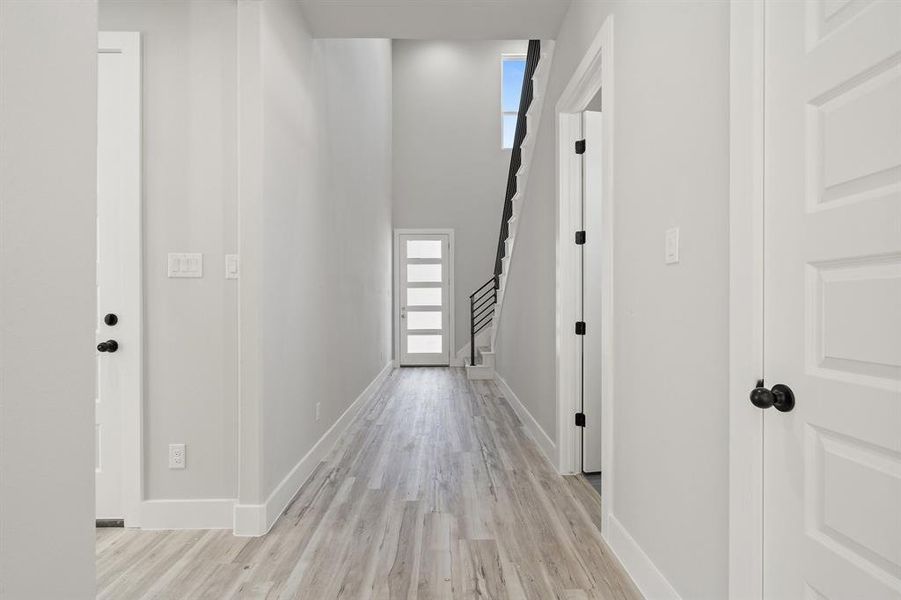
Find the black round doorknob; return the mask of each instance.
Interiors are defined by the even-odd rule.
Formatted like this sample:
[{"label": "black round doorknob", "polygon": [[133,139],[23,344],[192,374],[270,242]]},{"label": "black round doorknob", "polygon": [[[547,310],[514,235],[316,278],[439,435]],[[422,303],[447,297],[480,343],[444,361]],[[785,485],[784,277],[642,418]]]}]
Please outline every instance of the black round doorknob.
[{"label": "black round doorknob", "polygon": [[781,412],[789,412],[794,408],[795,400],[793,392],[787,385],[781,384],[774,385],[772,390],[765,388],[761,379],[758,385],[750,394],[750,399],[753,405],[759,408],[764,409],[774,407]]},{"label": "black round doorknob", "polygon": [[112,353],[118,351],[118,345],[117,341],[113,340],[108,340],[97,345],[97,350],[100,352],[107,352]]},{"label": "black round doorknob", "polygon": [[108,326],[115,326],[118,322],[118,318],[116,314],[110,313],[104,316],[104,323]]}]

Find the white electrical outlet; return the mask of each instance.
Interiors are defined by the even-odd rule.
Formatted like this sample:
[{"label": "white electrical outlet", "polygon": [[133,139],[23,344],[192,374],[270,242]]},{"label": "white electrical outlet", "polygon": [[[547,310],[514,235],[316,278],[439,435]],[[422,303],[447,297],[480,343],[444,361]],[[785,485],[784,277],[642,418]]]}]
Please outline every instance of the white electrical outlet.
[{"label": "white electrical outlet", "polygon": [[320,421],[320,416],[321,410],[320,412],[321,407],[321,403],[319,402],[318,401],[315,405],[315,421],[318,422]]},{"label": "white electrical outlet", "polygon": [[186,465],[186,448],[184,443],[175,443],[169,445],[168,462],[169,469],[185,469]]}]

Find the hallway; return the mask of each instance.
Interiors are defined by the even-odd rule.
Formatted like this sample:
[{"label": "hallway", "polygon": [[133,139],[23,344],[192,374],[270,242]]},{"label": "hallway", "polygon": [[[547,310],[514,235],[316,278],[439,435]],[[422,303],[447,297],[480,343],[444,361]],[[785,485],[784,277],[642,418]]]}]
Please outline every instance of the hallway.
[{"label": "hallway", "polygon": [[528,436],[493,382],[469,382],[462,369],[411,368],[395,370],[327,459],[319,467],[269,534],[259,538],[237,538],[228,531],[145,531],[98,528],[96,550],[98,598],[442,598],[629,599],[641,597],[610,556],[596,527],[600,511],[597,497],[582,477],[559,477]]}]

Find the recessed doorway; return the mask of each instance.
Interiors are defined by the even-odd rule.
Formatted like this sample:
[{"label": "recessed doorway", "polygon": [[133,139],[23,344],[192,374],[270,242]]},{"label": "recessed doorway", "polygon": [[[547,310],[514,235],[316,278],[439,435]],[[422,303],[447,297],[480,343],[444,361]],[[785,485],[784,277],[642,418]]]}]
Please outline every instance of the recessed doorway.
[{"label": "recessed doorway", "polygon": [[399,366],[449,366],[453,344],[453,290],[452,283],[453,261],[453,230],[421,230],[405,229],[395,231],[395,355]]}]

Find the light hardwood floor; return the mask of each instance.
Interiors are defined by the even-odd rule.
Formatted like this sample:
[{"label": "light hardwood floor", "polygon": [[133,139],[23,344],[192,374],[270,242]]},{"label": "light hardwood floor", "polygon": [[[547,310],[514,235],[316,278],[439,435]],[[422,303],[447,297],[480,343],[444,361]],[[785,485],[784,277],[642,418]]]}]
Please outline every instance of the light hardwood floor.
[{"label": "light hardwood floor", "polygon": [[632,599],[641,597],[606,548],[599,534],[600,499],[582,477],[559,477],[521,426],[518,418],[492,382],[468,382],[462,369],[415,368],[395,370],[328,458],[318,468],[268,535],[258,538],[236,538],[227,531],[180,531],[148,532],[113,529],[97,529],[97,597],[121,599],[154,598],[305,598],[316,600],[339,598],[389,598]]}]

